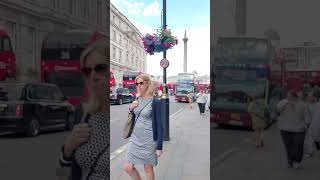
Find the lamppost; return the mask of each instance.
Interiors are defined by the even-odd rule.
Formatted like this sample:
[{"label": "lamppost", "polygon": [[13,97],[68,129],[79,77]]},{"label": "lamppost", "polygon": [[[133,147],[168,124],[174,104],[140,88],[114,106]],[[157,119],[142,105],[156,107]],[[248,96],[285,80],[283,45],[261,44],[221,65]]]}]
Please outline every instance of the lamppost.
[{"label": "lamppost", "polygon": [[[169,131],[169,101],[167,85],[166,73],[166,69],[169,65],[169,61],[166,58],[166,51],[164,51],[163,54],[163,58],[160,63],[160,64],[163,69],[163,77],[162,92],[161,99],[162,113],[164,129],[164,141],[168,141],[170,140]],[[163,30],[166,29],[166,0],[163,0]]]}]

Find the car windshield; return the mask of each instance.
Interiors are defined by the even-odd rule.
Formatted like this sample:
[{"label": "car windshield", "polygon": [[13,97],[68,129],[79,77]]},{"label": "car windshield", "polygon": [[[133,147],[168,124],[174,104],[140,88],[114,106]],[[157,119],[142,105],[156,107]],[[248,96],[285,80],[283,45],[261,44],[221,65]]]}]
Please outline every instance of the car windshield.
[{"label": "car windshield", "polygon": [[18,100],[20,99],[23,87],[23,85],[13,84],[0,84],[0,100],[8,101],[9,100]]}]

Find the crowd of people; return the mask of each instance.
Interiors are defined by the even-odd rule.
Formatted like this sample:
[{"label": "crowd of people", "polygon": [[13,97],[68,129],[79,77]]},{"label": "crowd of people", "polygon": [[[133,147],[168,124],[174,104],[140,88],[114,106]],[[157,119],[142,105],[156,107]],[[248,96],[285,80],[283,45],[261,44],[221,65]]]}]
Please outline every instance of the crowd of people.
[{"label": "crowd of people", "polygon": [[316,151],[320,150],[319,141],[320,143],[320,110],[319,95],[317,87],[304,86],[303,90],[288,90],[286,93],[286,97],[281,99],[276,108],[278,115],[278,125],[284,146],[286,151],[287,157],[288,168],[292,168],[301,169],[303,157],[307,157],[309,158],[313,157]]},{"label": "crowd of people", "polygon": [[[319,101],[320,97],[319,88],[316,86],[311,86],[306,85],[300,90],[288,90],[285,88],[279,88],[281,93],[280,100],[276,107],[277,112],[278,126],[286,152],[287,158],[288,168],[292,168],[301,169],[303,157],[307,157],[310,158],[314,156],[315,152],[320,150],[320,105]],[[256,147],[261,149],[264,145],[263,138],[263,132],[267,125],[266,122],[266,114],[265,114],[267,107],[262,96],[256,95],[253,98],[248,107],[248,111],[252,119],[252,126],[254,130]]]}]

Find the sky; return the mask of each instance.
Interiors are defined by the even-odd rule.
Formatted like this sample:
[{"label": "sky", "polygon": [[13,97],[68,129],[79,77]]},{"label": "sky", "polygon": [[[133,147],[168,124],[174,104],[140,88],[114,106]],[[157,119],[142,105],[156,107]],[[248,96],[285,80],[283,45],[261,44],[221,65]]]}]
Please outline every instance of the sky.
[{"label": "sky", "polygon": [[[167,51],[167,59],[169,60],[170,64],[167,70],[167,76],[173,76],[180,72],[183,72],[183,58],[184,52],[183,45],[184,47],[183,39],[185,30],[187,31],[188,43],[188,72],[197,71],[198,75],[210,75],[210,0],[167,0],[167,29],[170,29],[174,35],[178,38],[179,44],[173,48]],[[162,24],[162,0],[111,0],[111,3],[135,25],[143,35],[156,33],[156,29],[160,28]],[[163,68],[160,67],[160,61],[162,58],[162,53],[155,53],[153,56],[147,55],[147,73],[154,75],[163,75]]]},{"label": "sky", "polygon": [[[256,35],[261,36],[269,27],[277,30],[280,35],[280,46],[289,46],[300,45],[304,42],[307,41],[320,42],[320,24],[316,22],[317,17],[320,17],[320,13],[319,8],[320,4],[320,0],[308,0],[306,1],[298,0],[247,0],[247,35]],[[232,34],[234,29],[234,22],[233,20],[234,16],[235,0],[224,0],[222,1],[213,1],[215,2],[213,10],[214,38],[218,37],[220,35]]]}]

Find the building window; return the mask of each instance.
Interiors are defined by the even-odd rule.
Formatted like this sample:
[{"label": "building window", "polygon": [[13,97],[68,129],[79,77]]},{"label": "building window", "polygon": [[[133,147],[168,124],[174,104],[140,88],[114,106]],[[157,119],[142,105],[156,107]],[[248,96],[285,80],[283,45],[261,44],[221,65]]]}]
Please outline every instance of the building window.
[{"label": "building window", "polygon": [[60,4],[59,0],[53,0],[51,1],[53,5],[54,10],[55,9],[59,9],[60,8]]},{"label": "building window", "polygon": [[80,17],[84,17],[82,18],[88,17],[89,11],[89,1],[85,0],[79,0],[80,9],[79,7],[80,15]]},{"label": "building window", "polygon": [[98,7],[97,12],[97,20],[98,26],[100,26],[101,28],[102,24],[102,14],[103,16],[102,11],[102,3],[100,2],[98,2],[97,9]]},{"label": "building window", "polygon": [[119,43],[122,47],[122,37],[123,36],[119,35]]},{"label": "building window", "polygon": [[113,47],[113,58],[115,61],[116,57],[116,49],[117,48]]},{"label": "building window", "polygon": [[[62,1],[61,1],[62,7],[61,8],[66,12],[70,14],[72,14],[72,1],[74,0],[64,0]],[[60,0],[58,0],[58,1],[59,4],[60,2],[59,3]]]},{"label": "building window", "polygon": [[126,48],[128,48],[128,39],[126,39]]},{"label": "building window", "polygon": [[116,33],[114,29],[113,32],[113,41],[116,42]]},{"label": "building window", "polygon": [[115,15],[113,15],[113,23],[115,23],[116,19]]},{"label": "building window", "polygon": [[132,54],[131,61],[131,65],[134,66],[134,56]]},{"label": "building window", "polygon": [[129,65],[129,52],[127,52],[126,59],[126,64]]},{"label": "building window", "polygon": [[122,52],[119,48],[119,62],[122,62]]}]

